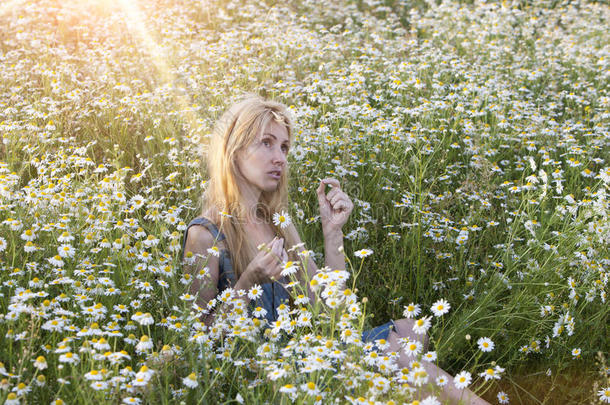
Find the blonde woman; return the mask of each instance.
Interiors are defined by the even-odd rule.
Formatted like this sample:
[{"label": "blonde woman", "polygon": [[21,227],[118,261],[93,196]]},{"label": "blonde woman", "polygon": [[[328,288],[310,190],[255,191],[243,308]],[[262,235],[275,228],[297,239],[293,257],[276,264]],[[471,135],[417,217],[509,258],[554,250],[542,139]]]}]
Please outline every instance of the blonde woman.
[{"label": "blonde woman", "polygon": [[[272,215],[287,210],[287,195],[289,171],[287,158],[293,139],[291,118],[284,105],[255,96],[249,96],[228,109],[217,122],[207,147],[208,182],[204,197],[203,215],[191,221],[186,231],[183,251],[208,257],[207,265],[211,281],[204,283],[194,276],[190,293],[197,295],[199,305],[203,306],[227,287],[248,291],[255,285],[260,285],[263,293],[252,306],[261,307],[265,318],[271,323],[277,319],[277,307],[291,298],[282,285],[281,274],[285,260],[298,260],[288,248],[303,243],[293,223],[284,228],[274,225]],[[353,203],[342,190],[338,179],[321,179],[317,192],[325,251],[325,265],[333,269],[345,269],[342,229],[353,209]],[[426,339],[414,333],[411,319],[400,319],[364,332],[362,338],[366,341],[384,339],[391,343],[388,351],[400,352],[399,339],[407,337],[427,345]],[[316,263],[310,257],[306,266],[310,280],[318,270]],[[449,376],[429,362],[429,374]],[[463,391],[447,389],[447,398],[457,398]],[[198,261],[186,268],[192,273],[202,265]],[[403,367],[409,363],[404,353],[400,358]],[[207,254],[214,247],[218,247],[218,256]],[[210,314],[204,320],[208,325],[216,314]],[[467,393],[468,398],[478,399]],[[261,244],[267,248],[259,250]],[[314,295],[309,291],[310,299]]]}]

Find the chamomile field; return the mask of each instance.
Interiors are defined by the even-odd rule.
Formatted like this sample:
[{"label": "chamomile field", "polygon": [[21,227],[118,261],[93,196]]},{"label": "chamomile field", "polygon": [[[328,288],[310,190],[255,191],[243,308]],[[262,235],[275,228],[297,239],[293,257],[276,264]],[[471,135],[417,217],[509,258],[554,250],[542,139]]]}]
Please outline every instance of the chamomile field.
[{"label": "chamomile field", "polygon": [[[610,262],[610,163],[610,6],[602,1],[571,1],[265,0],[4,0],[0,6],[0,400],[7,404],[229,404],[440,404],[443,385],[465,386],[493,404],[610,403],[608,278]],[[257,291],[222,291],[216,299],[201,307],[188,291],[193,278],[206,278],[207,267],[193,274],[184,272],[181,247],[186,225],[201,212],[201,195],[206,186],[205,144],[214,123],[225,108],[247,92],[286,103],[295,121],[295,138],[290,150],[290,201],[285,218],[299,228],[306,246],[297,247],[301,258],[312,256],[322,270],[309,282],[318,299],[310,303],[301,283],[289,285],[294,299],[282,307],[279,320],[270,325],[237,297],[241,294],[257,295]],[[344,230],[347,271],[323,268],[323,241],[315,191],[320,178],[336,177],[356,205]],[[430,335],[429,348],[405,340],[403,349],[413,359],[408,367],[397,367],[397,353],[383,353],[360,341],[361,331],[401,317],[415,318],[417,332]],[[429,378],[420,365],[430,360],[457,377],[447,380]],[[210,326],[200,321],[201,315],[223,306],[226,310]]]}]

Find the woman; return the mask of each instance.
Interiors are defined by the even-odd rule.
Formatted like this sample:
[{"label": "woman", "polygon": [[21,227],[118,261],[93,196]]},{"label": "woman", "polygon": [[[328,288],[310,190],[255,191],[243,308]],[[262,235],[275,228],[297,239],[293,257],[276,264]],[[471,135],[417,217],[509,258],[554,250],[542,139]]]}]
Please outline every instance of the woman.
[{"label": "woman", "polygon": [[[254,305],[262,307],[265,318],[272,323],[277,317],[277,307],[290,298],[280,281],[284,263],[288,260],[298,260],[294,253],[288,253],[287,248],[303,243],[294,225],[290,223],[285,229],[273,224],[272,215],[287,209],[288,154],[292,140],[292,123],[286,107],[279,103],[252,96],[230,107],[218,121],[210,140],[207,155],[209,180],[205,194],[202,216],[192,221],[186,230],[183,251],[208,257],[207,265],[211,281],[203,284],[199,278],[194,277],[190,293],[197,295],[199,304],[203,306],[227,287],[247,291],[259,284],[264,292]],[[321,179],[317,192],[325,249],[325,265],[333,269],[345,269],[342,228],[353,209],[353,204],[336,179]],[[420,341],[426,347],[427,340],[414,333],[411,319],[400,319],[363,333],[363,340],[370,341],[383,338],[390,343],[388,351],[401,352],[399,338],[407,338]],[[426,363],[427,371],[432,377],[448,375],[430,363]],[[309,280],[319,269],[310,257],[306,266]],[[448,399],[459,398],[462,392],[454,388],[444,390]],[[409,359],[403,353],[399,362],[402,367],[408,366]],[[216,245],[219,250],[218,257],[207,253]],[[209,325],[216,314],[209,314],[204,320]],[[187,267],[188,272],[198,270],[197,264]],[[467,393],[470,402],[479,398]],[[313,293],[308,289],[310,300],[314,299]],[[332,186],[326,193],[326,185]],[[246,294],[244,301],[250,302]]]}]

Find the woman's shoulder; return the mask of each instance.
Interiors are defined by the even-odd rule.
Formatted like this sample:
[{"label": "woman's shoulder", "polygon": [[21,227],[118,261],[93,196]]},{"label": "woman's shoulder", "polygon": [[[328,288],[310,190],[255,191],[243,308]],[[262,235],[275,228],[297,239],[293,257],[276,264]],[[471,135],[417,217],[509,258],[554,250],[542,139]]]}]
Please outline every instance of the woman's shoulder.
[{"label": "woman's shoulder", "polygon": [[223,248],[224,235],[219,230],[217,225],[210,219],[204,216],[200,216],[193,219],[189,225],[187,233],[187,245],[195,245],[199,247],[206,246],[206,249],[216,245]]},{"label": "woman's shoulder", "polygon": [[214,245],[215,239],[210,230],[203,226],[190,226],[187,231],[186,242],[185,250],[195,251],[200,250],[205,252]]}]

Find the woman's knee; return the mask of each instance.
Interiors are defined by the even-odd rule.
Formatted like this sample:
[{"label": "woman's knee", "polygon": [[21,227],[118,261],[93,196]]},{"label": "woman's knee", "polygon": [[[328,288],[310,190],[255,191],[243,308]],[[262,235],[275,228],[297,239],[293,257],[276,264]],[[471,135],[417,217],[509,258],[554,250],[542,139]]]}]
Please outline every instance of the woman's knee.
[{"label": "woman's knee", "polygon": [[420,341],[422,343],[424,352],[428,350],[429,342],[429,338],[426,333],[422,335],[416,334],[413,330],[414,320],[407,318],[403,318],[394,321],[396,331],[400,337],[407,337],[411,339]]}]

